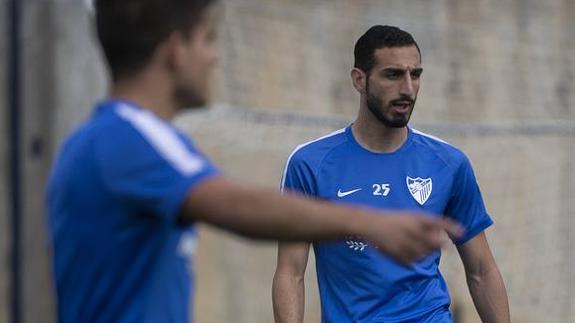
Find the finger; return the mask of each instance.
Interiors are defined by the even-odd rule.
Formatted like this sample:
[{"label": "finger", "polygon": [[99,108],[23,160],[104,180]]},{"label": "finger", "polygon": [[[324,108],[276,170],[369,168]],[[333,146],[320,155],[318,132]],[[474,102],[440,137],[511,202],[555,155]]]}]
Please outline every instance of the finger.
[{"label": "finger", "polygon": [[432,244],[437,244],[433,247],[443,247],[452,240],[449,238],[455,239],[459,238],[464,233],[464,229],[459,224],[454,221],[446,218],[442,219],[437,219],[438,221],[434,223],[428,223],[424,230],[433,236]]},{"label": "finger", "polygon": [[439,231],[444,231],[446,226],[450,226],[457,225],[453,221],[447,220],[451,223],[446,224],[443,218],[427,216],[423,216],[418,219],[418,235],[422,232],[428,233],[429,232],[433,232],[437,235]]},{"label": "finger", "polygon": [[430,243],[430,248],[440,248],[444,246],[450,240],[448,235],[441,225],[441,221],[438,227],[431,229],[427,231],[427,234],[429,234],[431,240]]},{"label": "finger", "polygon": [[414,249],[411,247],[407,247],[406,245],[406,247],[402,249],[396,257],[398,261],[402,264],[406,266],[410,265],[417,260],[420,256],[418,252]]},{"label": "finger", "polygon": [[441,247],[441,242],[437,233],[428,231],[426,232],[422,231],[416,236],[411,237],[410,248],[415,255],[413,256],[418,259],[428,255]]},{"label": "finger", "polygon": [[403,236],[393,240],[395,242],[385,250],[381,247],[380,251],[389,256],[390,256],[399,263],[406,266],[411,264],[417,259],[418,255],[414,246],[417,241],[406,236]]},{"label": "finger", "polygon": [[450,240],[449,236],[445,230],[440,230],[438,239],[439,241],[440,246],[443,247],[448,244]]},{"label": "finger", "polygon": [[446,240],[446,233],[441,229],[437,228],[432,230],[422,230],[416,242],[418,243],[415,247],[419,253],[420,257],[424,257],[441,248],[444,244]]},{"label": "finger", "polygon": [[444,227],[442,219],[439,218],[423,217],[412,227],[413,231],[407,230],[411,239],[418,241],[425,247],[429,249],[435,249],[440,247],[443,241],[442,234],[444,231],[443,227]]},{"label": "finger", "polygon": [[409,259],[409,263],[412,263],[420,260],[428,256],[436,250],[438,250],[438,249],[437,245],[426,243],[421,242],[421,243],[411,245],[412,249],[408,251]]},{"label": "finger", "polygon": [[425,244],[422,244],[415,246],[414,253],[413,257],[414,257],[413,261],[417,261],[427,256],[435,250],[437,249],[435,248],[431,248],[430,245]]},{"label": "finger", "polygon": [[463,236],[465,230],[464,229],[461,225],[454,221],[448,218],[443,218],[442,221],[442,227],[443,229],[451,239],[455,239],[459,238]]}]

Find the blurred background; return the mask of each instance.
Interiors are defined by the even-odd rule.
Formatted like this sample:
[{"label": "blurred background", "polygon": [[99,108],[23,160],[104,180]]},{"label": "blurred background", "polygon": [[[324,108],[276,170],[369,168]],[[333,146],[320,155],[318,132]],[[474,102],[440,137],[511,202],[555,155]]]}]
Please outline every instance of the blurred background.
[{"label": "blurred background", "polygon": [[[295,146],[345,126],[354,120],[359,101],[349,79],[355,40],[373,24],[394,24],[412,33],[422,49],[424,72],[412,124],[418,129],[444,139],[463,149],[472,161],[489,211],[496,223],[487,233],[508,289],[513,322],[575,322],[575,151],[575,0],[224,0],[219,42],[221,60],[214,82],[214,103],[212,109],[184,114],[175,121],[230,177],[248,183],[277,188],[286,159]],[[0,172],[0,322],[27,323],[54,322],[54,301],[48,240],[44,227],[43,190],[50,163],[65,134],[88,116],[94,104],[106,94],[107,78],[99,51],[94,43],[86,0],[0,0]],[[202,226],[197,265],[198,279],[195,308],[196,322],[221,323],[227,322],[246,323],[273,322],[270,287],[275,266],[275,246],[243,239]],[[452,245],[443,252],[442,269],[451,289],[457,323],[480,323],[467,290],[462,265]],[[320,322],[319,305],[312,254],[306,277],[306,322]]]}]

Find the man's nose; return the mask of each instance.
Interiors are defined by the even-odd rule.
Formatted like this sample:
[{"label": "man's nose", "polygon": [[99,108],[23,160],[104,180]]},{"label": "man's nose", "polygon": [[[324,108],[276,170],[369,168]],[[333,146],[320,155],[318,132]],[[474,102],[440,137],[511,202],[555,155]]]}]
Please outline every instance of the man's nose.
[{"label": "man's nose", "polygon": [[413,97],[414,95],[414,86],[413,81],[409,72],[407,70],[403,78],[400,89],[400,94],[406,96]]}]

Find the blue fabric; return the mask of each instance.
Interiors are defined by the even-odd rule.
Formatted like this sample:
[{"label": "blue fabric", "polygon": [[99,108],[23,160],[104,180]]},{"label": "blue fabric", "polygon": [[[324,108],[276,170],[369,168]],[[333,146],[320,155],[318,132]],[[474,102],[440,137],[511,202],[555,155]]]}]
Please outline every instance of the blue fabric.
[{"label": "blue fabric", "polygon": [[[493,223],[485,209],[478,185],[467,157],[456,148],[440,140],[410,129],[405,143],[394,153],[373,153],[361,147],[355,140],[350,126],[323,138],[298,147],[288,160],[282,183],[283,190],[296,191],[337,203],[365,206],[377,209],[408,209],[426,211],[432,216],[444,215],[453,218],[464,226],[466,234],[453,243],[460,244],[469,240]],[[450,299],[446,284],[438,269],[441,253],[438,251],[410,266],[406,267],[383,255],[360,237],[349,237],[344,241],[313,243],[322,309],[322,322],[328,323],[431,322],[452,322],[449,312]]]},{"label": "blue fabric", "polygon": [[[151,322],[188,323],[191,316],[189,309],[193,284],[192,260],[196,236],[193,225],[178,224],[178,212],[185,198],[194,187],[209,178],[217,176],[218,172],[202,154],[195,149],[191,141],[166,122],[128,102],[106,101],[97,107],[92,117],[71,135],[64,143],[53,167],[47,190],[48,222],[54,253],[54,271],[57,294],[59,323],[140,323]],[[174,163],[176,157],[181,158],[180,163]],[[128,117],[121,115],[122,110]]]}]

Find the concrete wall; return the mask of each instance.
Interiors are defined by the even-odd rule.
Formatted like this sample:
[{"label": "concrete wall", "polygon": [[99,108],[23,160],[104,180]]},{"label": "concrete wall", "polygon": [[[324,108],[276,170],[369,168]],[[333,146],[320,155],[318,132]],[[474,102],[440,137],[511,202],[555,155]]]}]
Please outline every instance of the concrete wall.
[{"label": "concrete wall", "polygon": [[428,122],[485,122],[566,118],[574,118],[572,88],[575,45],[572,41],[574,6],[573,1],[557,0],[544,2],[515,0],[503,1],[381,1],[375,0],[353,1],[270,1],[236,0],[227,3],[222,35],[224,39],[222,64],[225,74],[219,87],[222,101],[243,106],[275,111],[296,111],[304,113],[354,115],[356,103],[355,91],[349,86],[349,71],[353,61],[353,46],[358,37],[372,24],[394,24],[412,32],[423,49],[424,74],[416,120]]},{"label": "concrete wall", "polygon": [[[463,148],[473,161],[489,210],[497,224],[488,234],[508,287],[515,322],[565,322],[575,319],[574,299],[569,293],[575,286],[574,242],[575,150],[575,46],[571,40],[575,24],[575,2],[568,0],[532,1],[465,1],[335,0],[329,1],[225,0],[220,43],[222,58],[215,82],[216,109],[184,115],[176,123],[193,136],[199,144],[230,177],[249,183],[277,187],[285,160],[295,145],[324,134],[353,120],[357,107],[357,96],[348,80],[354,41],[372,24],[383,23],[396,24],[412,32],[422,47],[425,73],[413,123]],[[25,260],[23,265],[25,322],[50,322],[53,310],[48,247],[43,224],[42,189],[52,155],[66,133],[88,115],[92,103],[105,94],[106,80],[100,57],[91,40],[88,15],[81,0],[26,0],[24,22],[24,129],[23,140],[25,209],[23,234]],[[270,288],[275,262],[275,248],[202,227],[198,264],[196,322],[272,322]],[[463,273],[455,250],[447,249],[442,267],[449,281],[456,304],[465,323],[479,322],[466,290]],[[7,218],[0,211],[0,293],[6,293]],[[316,296],[314,273],[308,269],[307,322],[319,322],[319,302]],[[0,166],[6,166],[5,138],[0,136]],[[0,322],[6,315],[7,298],[0,295]],[[6,197],[5,173],[1,173],[0,200]],[[0,77],[4,71],[4,57],[0,57]]]}]

